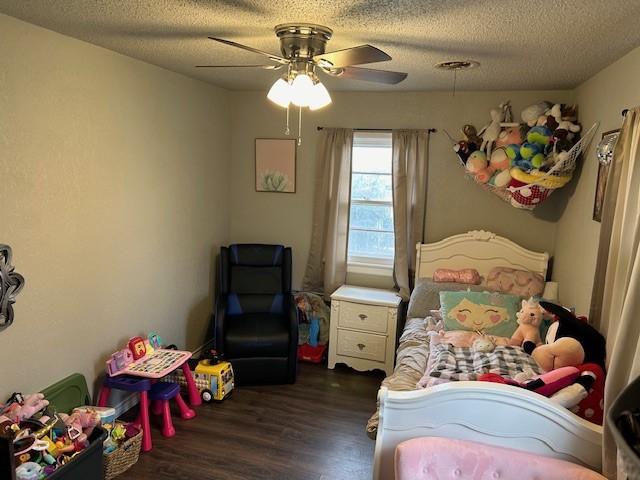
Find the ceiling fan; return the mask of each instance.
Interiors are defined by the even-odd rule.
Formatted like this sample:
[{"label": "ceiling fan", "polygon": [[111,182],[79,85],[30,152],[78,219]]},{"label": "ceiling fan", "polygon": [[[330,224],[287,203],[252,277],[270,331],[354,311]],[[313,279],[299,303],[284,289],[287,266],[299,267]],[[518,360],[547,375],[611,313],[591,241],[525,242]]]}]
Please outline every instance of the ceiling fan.
[{"label": "ceiling fan", "polygon": [[392,60],[389,55],[377,48],[370,45],[364,45],[326,53],[326,44],[331,39],[333,32],[330,28],[314,24],[298,23],[278,24],[274,30],[280,41],[281,55],[276,55],[222,38],[208,37],[212,40],[265,56],[271,63],[260,65],[198,65],[197,68],[259,68],[277,71],[286,68],[286,73],[273,84],[267,96],[273,102],[286,108],[291,104],[316,110],[331,103],[331,97],[318,77],[318,73],[322,72],[333,77],[367,81],[386,84],[396,84],[407,78],[407,73],[366,68],[354,66]]}]

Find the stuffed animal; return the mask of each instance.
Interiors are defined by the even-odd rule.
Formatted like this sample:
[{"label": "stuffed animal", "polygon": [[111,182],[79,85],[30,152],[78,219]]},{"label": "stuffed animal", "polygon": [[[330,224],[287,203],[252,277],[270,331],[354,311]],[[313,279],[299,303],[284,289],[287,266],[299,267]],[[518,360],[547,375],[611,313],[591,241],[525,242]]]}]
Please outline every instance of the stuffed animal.
[{"label": "stuffed animal", "polygon": [[458,157],[463,165],[466,165],[468,159],[471,153],[477,150],[477,145],[468,143],[465,141],[458,141],[453,147],[454,152],[458,155]]},{"label": "stuffed animal", "polygon": [[462,132],[465,138],[466,143],[475,144],[476,146],[481,144],[481,139],[478,135],[475,126],[468,124],[463,126]]},{"label": "stuffed animal", "polygon": [[520,158],[514,161],[514,165],[525,171],[529,171],[537,166],[543,165],[546,159],[541,146],[536,143],[530,143],[526,142],[519,148]]},{"label": "stuffed animal", "polygon": [[530,127],[534,127],[537,123],[540,116],[545,114],[545,113],[551,106],[550,102],[543,101],[529,106],[524,109],[521,114],[522,121]]},{"label": "stuffed animal", "polygon": [[517,319],[518,327],[511,337],[510,342],[511,345],[522,346],[525,351],[530,354],[534,350],[536,346],[542,343],[540,335],[540,327],[542,323],[544,315],[544,310],[540,305],[538,301],[532,297],[527,300],[522,300],[521,309],[516,315]]},{"label": "stuffed animal", "polygon": [[488,167],[487,156],[483,151],[477,150],[470,155],[466,163],[466,168],[469,173],[473,175],[476,180],[481,183],[485,183],[491,178],[491,173]]},{"label": "stuffed animal", "polygon": [[544,126],[536,126],[531,128],[527,134],[527,142],[539,145],[543,147],[549,144],[552,138],[553,133],[552,130]]},{"label": "stuffed animal", "polygon": [[606,345],[604,337],[594,328],[586,322],[575,317],[571,312],[560,306],[540,300],[540,306],[559,319],[551,325],[546,336],[546,344],[537,347],[532,353],[533,357],[543,370],[548,371],[565,366],[575,366],[585,363],[595,363],[604,367],[605,363]]},{"label": "stuffed animal", "polygon": [[546,343],[535,348],[531,354],[533,358],[543,370],[549,371],[568,366],[582,367],[586,364],[593,364],[598,368],[581,368],[581,373],[574,383],[556,393],[552,399],[567,407],[575,406],[587,397],[590,389],[605,369],[606,342],[603,336],[593,327],[586,322],[579,319],[564,307],[540,300],[540,306],[550,313],[556,316],[558,320],[551,325],[546,336]]},{"label": "stuffed animal", "polygon": [[0,409],[0,414],[12,421],[12,422],[17,423],[30,418],[36,413],[45,408],[49,405],[49,401],[45,399],[42,393],[23,395],[18,393],[14,393],[3,409]]},{"label": "stuffed animal", "polygon": [[100,413],[92,409],[86,409],[84,410],[75,410],[71,415],[59,414],[60,417],[67,427],[68,432],[71,439],[82,444],[86,442],[96,426],[100,425],[101,421]]},{"label": "stuffed animal", "polygon": [[500,132],[498,137],[495,143],[496,147],[503,147],[512,144],[518,144],[522,143],[522,137],[521,132],[519,127],[512,127],[504,129]]},{"label": "stuffed animal", "polygon": [[480,132],[480,135],[482,139],[482,143],[480,147],[480,151],[485,151],[490,158],[492,148],[495,141],[497,140],[501,130],[501,124],[504,120],[505,112],[504,108],[499,108],[490,110],[491,122],[484,127]]},{"label": "stuffed animal", "polygon": [[490,353],[495,349],[496,345],[495,341],[492,337],[481,332],[477,332],[482,336],[475,340],[472,345],[471,350],[478,353]]}]

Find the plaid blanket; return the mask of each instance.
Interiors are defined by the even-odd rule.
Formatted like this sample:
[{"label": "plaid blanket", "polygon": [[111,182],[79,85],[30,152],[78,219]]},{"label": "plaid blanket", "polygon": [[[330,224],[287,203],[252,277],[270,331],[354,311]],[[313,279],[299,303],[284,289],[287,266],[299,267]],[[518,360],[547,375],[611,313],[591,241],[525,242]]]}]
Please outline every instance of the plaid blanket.
[{"label": "plaid blanket", "polygon": [[432,368],[428,376],[443,380],[454,381],[477,380],[478,376],[485,373],[493,373],[512,378],[517,374],[526,371],[532,370],[537,374],[543,373],[530,355],[526,354],[521,347],[513,346],[496,346],[492,352],[487,353],[475,352],[468,348],[456,347],[447,343],[432,346],[431,356],[433,354]]}]

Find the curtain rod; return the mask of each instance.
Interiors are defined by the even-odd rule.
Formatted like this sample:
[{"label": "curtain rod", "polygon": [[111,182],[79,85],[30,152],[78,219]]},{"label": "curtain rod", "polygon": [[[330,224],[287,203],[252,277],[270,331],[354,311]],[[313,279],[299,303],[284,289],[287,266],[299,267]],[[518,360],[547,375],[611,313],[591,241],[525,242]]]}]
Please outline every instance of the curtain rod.
[{"label": "curtain rod", "polygon": [[[392,129],[386,128],[387,129],[377,128],[355,128],[352,130],[357,131],[375,131],[388,132],[392,131]],[[433,133],[437,132],[437,129],[433,128],[426,129],[428,133]],[[329,127],[318,126],[317,129],[319,131]]]}]

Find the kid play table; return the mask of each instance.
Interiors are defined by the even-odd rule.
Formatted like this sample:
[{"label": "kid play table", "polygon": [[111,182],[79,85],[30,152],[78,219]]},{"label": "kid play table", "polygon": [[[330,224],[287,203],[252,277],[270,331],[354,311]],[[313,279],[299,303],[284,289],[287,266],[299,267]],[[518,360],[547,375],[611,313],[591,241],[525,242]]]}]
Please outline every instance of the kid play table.
[{"label": "kid play table", "polygon": [[[134,376],[141,380],[160,379],[180,367],[183,371],[187,387],[189,402],[192,406],[199,406],[202,402],[201,398],[188,363],[192,353],[187,351],[163,349],[159,349],[135,361],[125,368],[106,378],[100,392],[98,406],[106,406],[112,388],[138,392],[140,396],[140,412],[139,419],[143,431],[142,450],[147,451],[152,449],[148,408],[147,392],[150,387],[140,387],[141,382],[135,382]],[[117,377],[121,375],[127,375],[123,377],[121,383]],[[122,384],[131,383],[130,387]]]}]

